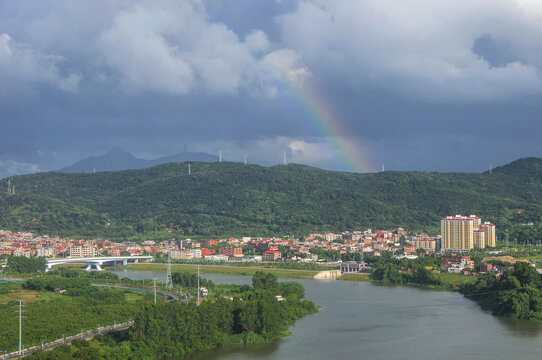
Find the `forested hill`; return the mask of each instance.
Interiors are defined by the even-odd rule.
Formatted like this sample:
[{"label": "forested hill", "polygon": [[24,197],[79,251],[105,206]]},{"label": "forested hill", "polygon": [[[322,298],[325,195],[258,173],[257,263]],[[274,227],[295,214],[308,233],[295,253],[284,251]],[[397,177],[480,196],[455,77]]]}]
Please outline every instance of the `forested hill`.
[{"label": "forested hill", "polygon": [[7,179],[0,180],[0,229],[32,229],[43,233],[73,236],[104,236],[116,238],[169,228],[180,229],[185,235],[250,235],[299,234],[320,231],[332,231],[403,226],[408,229],[438,231],[441,216],[460,214],[476,214],[496,223],[499,229],[526,222],[540,223],[542,211],[542,158],[520,159],[486,174],[467,173],[387,172],[360,174],[328,171],[300,165],[265,167],[235,163],[191,163],[192,174],[188,175],[188,163],[169,163],[146,169],[79,174],[52,172],[12,177],[10,182],[16,186],[16,195],[6,195]]}]

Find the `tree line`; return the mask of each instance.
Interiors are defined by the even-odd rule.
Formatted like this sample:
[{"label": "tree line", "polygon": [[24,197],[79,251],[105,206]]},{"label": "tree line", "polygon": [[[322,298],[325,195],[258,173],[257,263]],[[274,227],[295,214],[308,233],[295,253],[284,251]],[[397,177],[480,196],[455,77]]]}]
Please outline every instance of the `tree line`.
[{"label": "tree line", "polygon": [[[0,198],[0,228],[35,230],[54,235],[83,236],[98,236],[121,239],[171,228],[186,236],[199,235],[261,236],[291,234],[300,236],[317,231],[335,231],[402,226],[408,230],[438,233],[441,216],[458,213],[469,214],[474,213],[496,224],[498,230],[514,227],[514,235],[532,241],[541,240],[542,186],[542,159],[523,159],[496,170],[491,174],[400,172],[391,171],[362,174],[333,172],[299,165],[266,168],[254,165],[201,163],[193,165],[198,170],[188,177],[185,163],[173,163],[147,169],[91,174],[40,173],[16,177],[20,195]],[[531,228],[523,228],[521,224],[534,222]]]},{"label": "tree line", "polygon": [[249,344],[269,342],[283,335],[289,324],[306,315],[317,311],[317,307],[310,301],[303,299],[305,289],[300,283],[286,282],[278,283],[277,278],[270,273],[258,272],[253,276],[253,286],[229,286],[237,288],[228,295],[211,296],[198,306],[195,302],[185,303],[161,303],[153,304],[149,302],[142,304],[134,319],[134,324],[128,331],[106,336],[97,336],[89,342],[76,341],[70,346],[60,346],[51,351],[43,352],[39,351],[27,358],[32,359],[68,359],[72,358],[89,359],[182,359],[195,352],[230,344]]}]

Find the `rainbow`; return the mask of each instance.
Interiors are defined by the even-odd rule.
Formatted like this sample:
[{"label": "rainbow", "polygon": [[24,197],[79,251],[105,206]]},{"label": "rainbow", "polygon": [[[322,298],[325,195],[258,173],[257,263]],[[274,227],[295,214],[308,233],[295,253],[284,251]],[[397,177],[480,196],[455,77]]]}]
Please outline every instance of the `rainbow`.
[{"label": "rainbow", "polygon": [[331,141],[346,169],[355,172],[367,172],[374,169],[359,145],[355,143],[353,138],[342,120],[333,112],[332,107],[328,102],[322,93],[318,91],[318,87],[311,83],[307,77],[296,76],[296,74],[285,72],[282,74],[286,84],[295,98],[300,103],[310,119],[325,138]]}]

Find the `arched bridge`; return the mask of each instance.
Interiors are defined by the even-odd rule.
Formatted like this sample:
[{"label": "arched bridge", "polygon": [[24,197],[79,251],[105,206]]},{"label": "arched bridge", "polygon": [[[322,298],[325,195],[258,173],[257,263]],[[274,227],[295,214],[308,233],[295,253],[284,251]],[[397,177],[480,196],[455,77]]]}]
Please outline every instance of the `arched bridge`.
[{"label": "arched bridge", "polygon": [[121,264],[125,267],[129,262],[133,263],[137,263],[141,260],[149,261],[153,261],[153,257],[149,256],[121,256],[119,257],[102,257],[82,258],[78,258],[58,259],[47,261],[47,266],[46,271],[50,270],[53,266],[61,264],[72,263],[83,263],[87,264],[86,270],[89,271],[93,269],[93,267],[98,271],[102,271],[102,266],[107,265],[116,265]]}]

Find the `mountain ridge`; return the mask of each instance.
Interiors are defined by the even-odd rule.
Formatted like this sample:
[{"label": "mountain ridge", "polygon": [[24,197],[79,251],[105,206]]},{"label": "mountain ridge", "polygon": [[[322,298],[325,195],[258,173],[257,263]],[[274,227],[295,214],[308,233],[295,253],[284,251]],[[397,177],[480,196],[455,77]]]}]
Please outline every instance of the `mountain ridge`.
[{"label": "mountain ridge", "polygon": [[133,169],[142,169],[152,167],[161,164],[172,162],[199,161],[213,162],[218,161],[218,157],[204,152],[183,152],[171,155],[165,156],[150,160],[138,158],[121,148],[116,147],[101,155],[93,156],[80,160],[73,164],[57,170],[61,172],[74,173],[84,173],[110,171],[119,171]]},{"label": "mountain ridge", "polygon": [[[438,232],[441,216],[459,214],[476,214],[497,224],[498,229],[512,228],[521,223],[542,221],[542,158],[519,159],[498,169],[491,173],[450,173],[389,171],[363,174],[330,171],[297,164],[267,167],[226,162],[220,163],[191,162],[191,175],[187,163],[168,163],[144,169],[94,173],[73,173],[53,172],[9,177],[17,189],[17,196],[1,194],[0,199],[0,228],[34,230],[53,235],[82,236],[100,236],[120,239],[172,228],[185,236],[252,235],[306,234],[310,232],[354,230],[403,226],[408,230]],[[0,186],[7,188],[7,179],[1,179]]]}]

